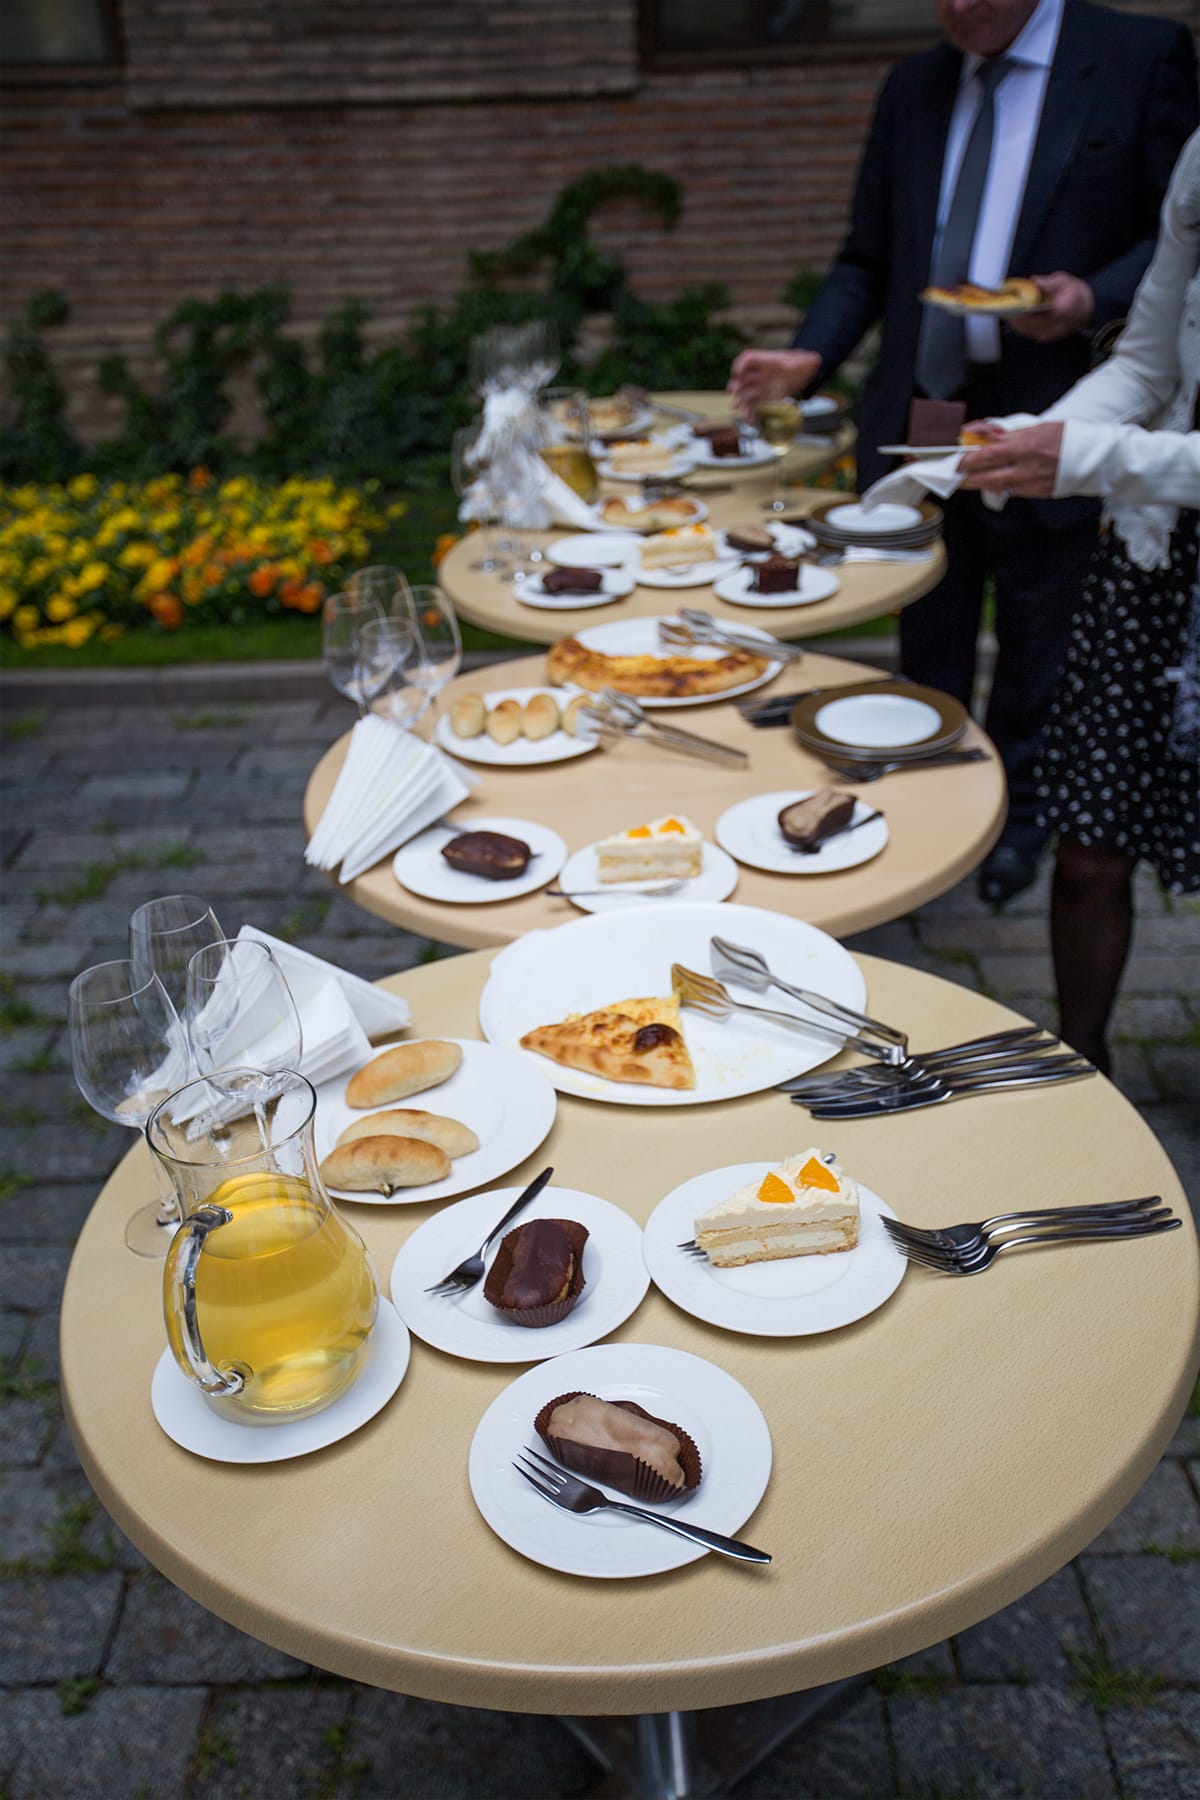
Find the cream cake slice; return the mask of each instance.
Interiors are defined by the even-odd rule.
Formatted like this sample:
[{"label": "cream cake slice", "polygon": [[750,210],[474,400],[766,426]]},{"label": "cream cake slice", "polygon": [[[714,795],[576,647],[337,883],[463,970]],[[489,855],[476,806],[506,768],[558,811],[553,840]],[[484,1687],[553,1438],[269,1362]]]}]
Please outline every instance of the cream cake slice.
[{"label": "cream cake slice", "polygon": [[812,1147],[752,1181],[696,1219],[695,1240],[714,1266],[729,1267],[767,1260],[836,1253],[853,1249],[858,1242],[859,1204],[857,1184],[843,1172],[833,1155]]},{"label": "cream cake slice", "polygon": [[705,525],[693,525],[664,530],[649,537],[641,546],[641,562],[644,569],[655,570],[720,560],[720,547],[716,534]]},{"label": "cream cake slice", "polygon": [[701,832],[690,820],[680,815],[668,815],[601,839],[596,846],[599,879],[603,884],[648,879],[692,878],[701,874],[703,840]]}]

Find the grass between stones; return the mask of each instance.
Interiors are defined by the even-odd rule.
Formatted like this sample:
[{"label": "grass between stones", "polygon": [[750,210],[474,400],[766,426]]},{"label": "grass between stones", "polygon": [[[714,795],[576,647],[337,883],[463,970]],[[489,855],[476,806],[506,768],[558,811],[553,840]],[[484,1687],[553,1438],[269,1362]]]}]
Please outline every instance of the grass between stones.
[{"label": "grass between stones", "polygon": [[1104,1713],[1121,1706],[1143,1707],[1151,1704],[1164,1685],[1162,1678],[1136,1668],[1122,1669],[1113,1664],[1105,1650],[1087,1651],[1068,1646],[1066,1650],[1067,1658],[1075,1672],[1074,1688],[1079,1697],[1089,1702],[1097,1712]]}]

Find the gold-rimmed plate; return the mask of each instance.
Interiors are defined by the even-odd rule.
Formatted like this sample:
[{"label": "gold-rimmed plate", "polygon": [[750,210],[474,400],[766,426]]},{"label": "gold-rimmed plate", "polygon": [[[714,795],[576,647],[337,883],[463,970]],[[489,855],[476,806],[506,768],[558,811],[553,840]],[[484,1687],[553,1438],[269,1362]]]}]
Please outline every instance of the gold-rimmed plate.
[{"label": "gold-rimmed plate", "polygon": [[818,754],[849,762],[874,760],[884,755],[890,758],[921,758],[950,747],[964,734],[968,716],[960,702],[942,691],[899,680],[891,684],[868,680],[798,699],[789,718],[800,744]]}]

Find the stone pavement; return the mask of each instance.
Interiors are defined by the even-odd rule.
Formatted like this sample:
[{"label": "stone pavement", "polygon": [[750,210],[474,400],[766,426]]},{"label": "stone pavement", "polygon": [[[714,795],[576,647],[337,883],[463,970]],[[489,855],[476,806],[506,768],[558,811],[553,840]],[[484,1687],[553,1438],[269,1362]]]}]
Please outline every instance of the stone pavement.
[{"label": "stone pavement", "polygon": [[[110,683],[77,705],[56,689],[4,684],[3,947],[0,957],[0,1117],[7,1145],[0,1157],[0,1516],[3,1520],[3,1626],[0,1630],[0,1795],[5,1800],[258,1800],[475,1800],[584,1795],[598,1783],[593,1766],[553,1720],[462,1710],[361,1687],[306,1667],[223,1624],[160,1577],[108,1521],[78,1467],[61,1415],[56,1383],[57,1301],[74,1238],[100,1184],[130,1140],[91,1114],[72,1084],[64,1025],[66,983],[80,967],[124,953],[129,910],[150,895],[186,887],[207,894],[233,928],[246,918],[370,978],[432,957],[437,949],[362,914],[303,866],[299,810],[304,781],[319,752],[350,723],[345,705],[308,682],[267,670],[253,686],[220,676]],[[1200,1420],[1190,1416],[1139,1496],[1087,1551],[1029,1596],[969,1631],[879,1674],[843,1711],[784,1748],[737,1790],[747,1800],[863,1800],[863,1796],[1031,1796],[1060,1800],[1200,1796]],[[1166,1144],[1194,1200],[1200,1195],[1200,901],[1165,901],[1149,879],[1141,884],[1138,935],[1118,1014],[1117,1081]],[[856,939],[854,945],[932,970],[1051,1019],[1044,883],[997,916],[982,908],[968,882],[916,914]]]}]

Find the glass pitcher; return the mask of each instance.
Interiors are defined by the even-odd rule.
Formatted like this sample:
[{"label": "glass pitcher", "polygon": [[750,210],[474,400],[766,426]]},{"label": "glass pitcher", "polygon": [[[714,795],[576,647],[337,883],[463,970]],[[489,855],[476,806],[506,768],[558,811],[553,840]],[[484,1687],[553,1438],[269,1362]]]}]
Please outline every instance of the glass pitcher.
[{"label": "glass pitcher", "polygon": [[376,1315],[379,1290],[375,1270],[361,1237],[337,1212],[320,1178],[313,1143],[314,1089],[294,1072],[270,1075],[240,1069],[186,1085],[158,1106],[145,1127],[150,1147],[176,1189],[184,1221],[167,1252],[163,1293],[167,1336],[175,1360],[223,1416],[244,1424],[272,1424],[303,1418],[328,1406],[348,1388],[362,1365]]}]

